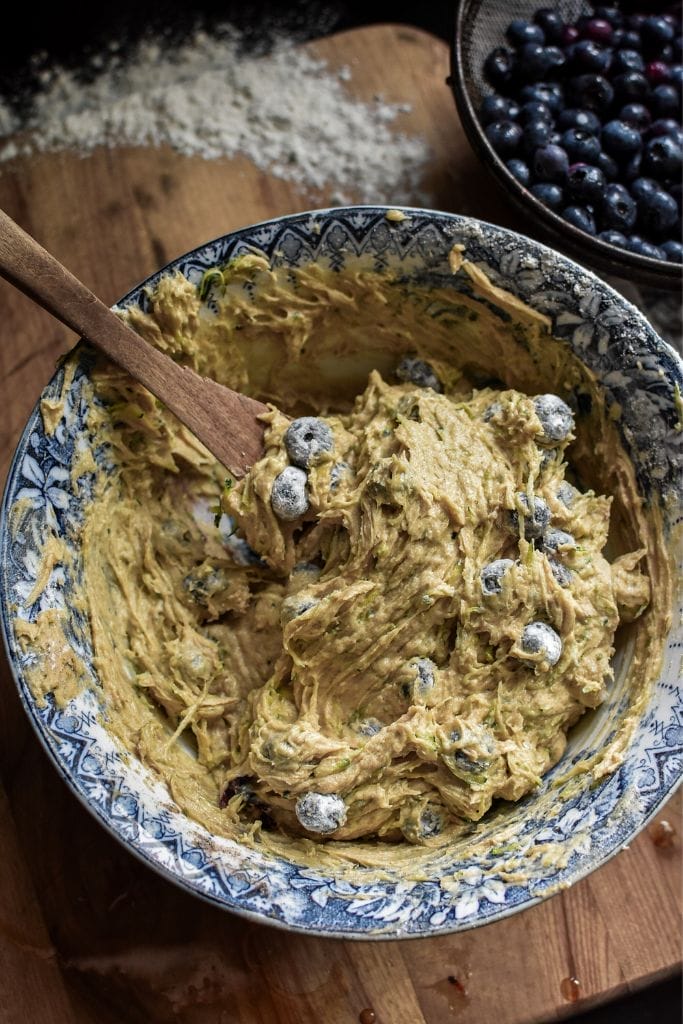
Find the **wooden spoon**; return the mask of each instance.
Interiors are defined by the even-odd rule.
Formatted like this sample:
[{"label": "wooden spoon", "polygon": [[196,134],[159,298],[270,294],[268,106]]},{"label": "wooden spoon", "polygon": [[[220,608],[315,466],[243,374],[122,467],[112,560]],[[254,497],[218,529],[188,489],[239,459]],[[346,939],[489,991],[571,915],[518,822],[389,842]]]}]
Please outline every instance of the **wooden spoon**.
[{"label": "wooden spoon", "polygon": [[268,410],[267,406],[195,373],[190,368],[178,365],[171,358],[147,343],[5,213],[0,209],[0,274],[61,321],[99,349],[141,383],[170,409],[232,474],[239,478],[262,456],[264,425],[255,418]]}]

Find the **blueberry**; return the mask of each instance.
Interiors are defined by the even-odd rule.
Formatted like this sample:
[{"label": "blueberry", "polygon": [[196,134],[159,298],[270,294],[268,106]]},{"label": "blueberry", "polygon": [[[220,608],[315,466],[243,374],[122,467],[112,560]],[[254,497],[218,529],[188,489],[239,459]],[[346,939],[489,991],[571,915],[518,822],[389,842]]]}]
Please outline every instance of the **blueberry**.
[{"label": "blueberry", "polygon": [[523,161],[519,159],[511,159],[505,164],[508,170],[516,180],[525,187],[529,186],[530,178],[530,173],[528,165]]},{"label": "blueberry", "polygon": [[657,16],[651,16],[644,19],[640,28],[640,34],[644,47],[654,53],[660,51],[665,46],[673,41],[675,34],[673,27],[664,18]]},{"label": "blueberry", "polygon": [[619,113],[619,120],[632,125],[642,131],[649,127],[651,122],[651,116],[650,112],[643,104],[635,103],[631,103],[622,107]]},{"label": "blueberry", "polygon": [[683,130],[680,123],[676,120],[671,118],[663,118],[654,121],[647,132],[648,138],[653,138],[661,136],[670,136],[680,143],[683,143]]},{"label": "blueberry", "polygon": [[521,649],[528,654],[537,654],[541,656],[539,660],[547,662],[552,668],[559,660],[562,653],[562,640],[553,628],[542,622],[533,622],[524,627],[521,637]]},{"label": "blueberry", "polygon": [[637,201],[639,227],[649,235],[662,238],[671,233],[679,218],[678,208],[675,199],[667,192],[658,188]]},{"label": "blueberry", "polygon": [[570,88],[575,100],[579,106],[601,113],[606,112],[614,100],[614,88],[606,78],[598,74],[590,73],[577,76],[570,81]]},{"label": "blueberry", "polygon": [[641,175],[642,156],[642,151],[634,154],[622,163],[620,176],[623,182],[630,183]]},{"label": "blueberry", "polygon": [[490,596],[501,593],[502,589],[502,579],[505,574],[514,564],[513,560],[505,558],[495,560],[482,568],[480,575],[481,585],[481,589],[484,596]]},{"label": "blueberry", "polygon": [[557,554],[558,552],[576,549],[576,541],[572,535],[564,531],[550,527],[543,535],[542,544],[543,549],[546,553]]},{"label": "blueberry", "polygon": [[573,25],[565,25],[565,26],[562,32],[561,42],[565,47],[569,47],[579,39],[580,35],[578,28]]},{"label": "blueberry", "polygon": [[546,69],[546,75],[551,78],[561,77],[565,70],[567,62],[566,54],[558,46],[545,46],[544,58]]},{"label": "blueberry", "polygon": [[528,43],[544,45],[545,41],[545,35],[543,30],[539,25],[531,23],[522,19],[514,19],[508,26],[505,34],[508,41],[515,47],[521,47]]},{"label": "blueberry", "polygon": [[632,102],[640,102],[650,98],[651,86],[642,72],[633,70],[618,75],[612,80],[613,94],[619,106]]},{"label": "blueberry", "polygon": [[599,167],[602,171],[607,181],[614,181],[618,177],[619,169],[615,160],[607,153],[601,151],[595,160],[595,166]]},{"label": "blueberry", "polygon": [[543,120],[539,120],[528,123],[523,129],[522,142],[522,147],[525,153],[531,156],[539,148],[549,144],[552,131],[552,125],[548,122]]},{"label": "blueberry", "polygon": [[285,446],[291,463],[295,466],[305,469],[318,463],[324,454],[332,451],[334,446],[334,437],[331,429],[325,421],[316,417],[301,417],[291,422],[284,436]]},{"label": "blueberry", "polygon": [[356,730],[361,736],[370,737],[378,734],[383,727],[382,723],[375,717],[368,717],[357,723]]},{"label": "blueberry", "polygon": [[626,248],[627,242],[625,235],[618,231],[614,230],[605,230],[598,233],[598,238],[608,244],[621,248]]},{"label": "blueberry", "polygon": [[601,149],[600,141],[597,137],[580,128],[569,128],[562,134],[562,146],[572,162],[582,161],[587,162],[593,162],[597,157]]},{"label": "blueberry", "polygon": [[280,612],[280,619],[283,626],[304,614],[319,604],[319,599],[296,594],[289,596],[282,601]]},{"label": "blueberry", "polygon": [[647,143],[643,154],[642,167],[644,174],[655,178],[661,181],[669,179],[680,181],[681,174],[683,149],[680,143],[670,136],[664,135],[652,139]]},{"label": "blueberry", "polygon": [[670,240],[663,243],[661,247],[666,256],[667,261],[675,263],[683,263],[683,246],[680,241]]},{"label": "blueberry", "polygon": [[627,243],[628,250],[636,254],[659,260],[666,260],[665,252],[657,246],[645,240],[638,236],[632,236]]},{"label": "blueberry", "polygon": [[578,128],[594,135],[600,131],[601,127],[601,121],[593,111],[584,110],[573,108],[566,108],[560,112],[557,121],[557,126],[560,130],[564,131],[570,128]]},{"label": "blueberry", "polygon": [[613,27],[609,22],[603,19],[594,17],[589,19],[582,31],[582,35],[586,39],[603,45],[607,45],[611,42],[613,33]]},{"label": "blueberry", "polygon": [[347,815],[346,807],[341,797],[333,794],[324,794],[313,792],[309,792],[298,797],[295,807],[296,816],[303,828],[310,832],[321,834],[329,834],[343,826],[346,821]]},{"label": "blueberry", "polygon": [[621,49],[614,54],[611,70],[613,75],[619,75],[631,71],[643,72],[645,68],[645,63],[640,53],[635,50]]},{"label": "blueberry", "polygon": [[540,82],[525,85],[521,88],[519,97],[522,103],[533,102],[540,102],[545,104],[551,111],[556,116],[564,105],[564,95],[562,87],[559,83],[553,82]]},{"label": "blueberry", "polygon": [[537,183],[532,186],[530,191],[541,203],[553,210],[559,210],[564,204],[564,194],[562,188],[555,184],[547,183]]},{"label": "blueberry", "polygon": [[533,170],[537,179],[548,182],[565,182],[569,164],[566,150],[556,145],[550,144],[535,151],[533,159]]},{"label": "blueberry", "polygon": [[404,357],[398,365],[395,372],[396,376],[400,381],[411,383],[421,388],[429,388],[439,393],[443,392],[443,385],[430,363],[416,358]]},{"label": "blueberry", "polygon": [[533,400],[535,411],[543,431],[544,440],[557,443],[565,441],[572,432],[574,425],[574,416],[572,410],[559,396],[550,393],[536,396]]},{"label": "blueberry", "polygon": [[557,493],[557,497],[567,508],[571,508],[573,505],[575,500],[579,493],[568,481],[563,481],[559,486]]},{"label": "blueberry", "polygon": [[531,122],[542,121],[552,124],[553,120],[553,115],[547,105],[536,101],[525,103],[520,109],[518,119],[520,124],[524,126]]},{"label": "blueberry", "polygon": [[273,482],[271,493],[271,506],[276,516],[285,521],[293,521],[305,514],[309,507],[307,492],[307,480],[305,472],[300,468],[288,466],[277,476]]},{"label": "blueberry", "polygon": [[622,34],[619,45],[620,49],[626,49],[630,51],[639,51],[642,47],[642,43],[638,31],[628,30]]},{"label": "blueberry", "polygon": [[533,82],[546,77],[551,67],[552,62],[544,46],[531,42],[523,45],[518,55],[517,70],[520,77],[527,81]]},{"label": "blueberry", "polygon": [[618,160],[624,160],[640,150],[642,145],[641,135],[638,129],[633,125],[621,120],[613,120],[604,125],[601,137],[603,149]]},{"label": "blueberry", "polygon": [[495,94],[484,97],[479,110],[479,120],[483,125],[487,125],[495,121],[514,120],[510,115],[509,111],[512,104],[510,100]]},{"label": "blueberry", "polygon": [[541,8],[534,13],[534,21],[542,30],[544,34],[546,42],[556,45],[562,41],[562,34],[564,26],[564,22],[561,16],[557,10],[550,8]]},{"label": "blueberry", "polygon": [[500,402],[495,401],[488,406],[484,411],[482,415],[483,422],[490,422],[491,420],[502,412],[502,406]]},{"label": "blueberry", "polygon": [[516,123],[511,121],[493,122],[485,128],[485,133],[495,152],[503,158],[509,158],[518,150],[522,135],[522,127]]},{"label": "blueberry", "polygon": [[352,470],[349,464],[344,461],[340,461],[335,463],[330,472],[330,490],[334,492],[337,490],[340,484],[345,477],[350,479],[352,475]]},{"label": "blueberry", "polygon": [[669,84],[675,85],[680,89],[683,85],[683,64],[671,65],[669,69],[670,73],[670,80]]},{"label": "blueberry", "polygon": [[[436,808],[430,807],[426,807],[421,810],[417,821],[414,833],[418,840],[423,840],[433,838],[440,835],[443,831],[446,823],[444,812]],[[407,839],[410,836],[406,834]]]},{"label": "blueberry", "polygon": [[611,229],[622,232],[629,231],[635,224],[637,213],[636,203],[626,189],[618,184],[611,184],[606,187],[602,201],[599,208],[599,218],[602,228]]},{"label": "blueberry", "polygon": [[602,198],[606,184],[605,176],[599,168],[583,163],[576,163],[569,166],[567,178],[567,190],[570,196],[574,201],[588,205],[594,205]]},{"label": "blueberry", "polygon": [[561,587],[565,588],[570,585],[572,578],[572,573],[568,568],[556,559],[552,557],[548,557],[548,562],[550,566],[552,574],[556,581]]},{"label": "blueberry", "polygon": [[417,658],[410,661],[408,667],[413,681],[409,685],[411,698],[415,701],[423,701],[429,695],[435,684],[435,675],[437,671],[437,667],[431,659],[427,658]]},{"label": "blueberry", "polygon": [[265,560],[255,551],[250,546],[245,539],[234,533],[226,538],[222,538],[222,542],[227,548],[234,562],[240,566],[259,566],[265,568],[266,564]]},{"label": "blueberry", "polygon": [[576,73],[595,72],[601,74],[605,73],[610,66],[612,58],[611,52],[602,48],[593,41],[585,39],[572,45],[568,51],[568,55],[572,70]]},{"label": "blueberry", "polygon": [[571,205],[564,208],[562,212],[562,217],[569,223],[583,231],[592,235],[596,234],[596,226],[594,218],[590,211],[585,207],[575,205]]},{"label": "blueberry", "polygon": [[645,68],[645,73],[648,80],[653,86],[669,83],[671,78],[671,69],[669,65],[660,60],[649,62]]},{"label": "blueberry", "polygon": [[[527,540],[540,538],[548,527],[551,515],[550,510],[546,502],[541,497],[533,497],[533,515],[530,511],[530,505],[526,493],[520,491],[517,495],[517,500],[523,511],[524,525],[524,535]],[[515,532],[519,532],[519,510],[512,510],[509,515],[511,527]]]},{"label": "blueberry", "polygon": [[632,196],[636,199],[640,199],[658,190],[660,186],[654,179],[643,177],[637,177],[630,185],[629,190]]},{"label": "blueberry", "polygon": [[489,83],[495,88],[504,92],[508,90],[512,84],[515,61],[514,55],[504,47],[496,47],[486,58],[484,64],[484,73]]},{"label": "blueberry", "polygon": [[602,19],[606,21],[611,25],[613,29],[617,29],[623,27],[624,23],[624,16],[617,6],[596,5],[593,12],[594,17]]},{"label": "blueberry", "polygon": [[680,212],[683,205],[683,185],[679,182],[669,188],[669,191],[677,203]]},{"label": "blueberry", "polygon": [[650,108],[653,114],[657,118],[675,118],[680,116],[681,102],[680,89],[673,85],[667,84],[659,84],[653,90],[650,99]]}]

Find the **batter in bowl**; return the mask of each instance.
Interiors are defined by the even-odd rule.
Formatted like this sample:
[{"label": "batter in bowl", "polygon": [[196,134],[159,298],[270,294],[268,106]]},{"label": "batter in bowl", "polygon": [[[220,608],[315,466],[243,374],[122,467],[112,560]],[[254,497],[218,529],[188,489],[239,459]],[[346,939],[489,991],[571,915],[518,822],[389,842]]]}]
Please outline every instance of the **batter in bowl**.
[{"label": "batter in bowl", "polygon": [[[92,624],[96,664],[111,725],[128,748],[159,773],[182,809],[217,833],[288,849],[306,839],[325,845],[341,840],[383,841],[384,857],[405,843],[439,847],[499,799],[516,800],[534,789],[565,749],[567,731],[587,709],[600,705],[611,683],[615,630],[637,618],[631,678],[633,712],[589,770],[598,778],[618,765],[654,673],[667,622],[669,576],[657,511],[643,508],[632,469],[595,380],[565,346],[551,337],[548,320],[498,288],[454,251],[453,270],[469,276],[472,294],[406,284],[361,267],[337,273],[318,266],[274,271],[262,257],[247,256],[208,276],[200,290],[179,275],[160,280],[147,313],[129,311],[129,321],[150,341],[206,375],[272,402],[264,456],[243,481],[233,481],[173,416],[117,369],[101,364],[94,372],[93,427],[114,465],[87,511],[84,530],[84,603]],[[54,621],[33,626],[32,644],[48,643]]]}]

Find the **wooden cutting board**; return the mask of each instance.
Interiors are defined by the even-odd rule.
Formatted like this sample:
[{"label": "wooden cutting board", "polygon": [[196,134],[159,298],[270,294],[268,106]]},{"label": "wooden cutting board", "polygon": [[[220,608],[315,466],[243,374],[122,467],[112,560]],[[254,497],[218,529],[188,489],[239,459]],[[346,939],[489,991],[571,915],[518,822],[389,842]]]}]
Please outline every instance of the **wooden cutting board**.
[{"label": "wooden cutting board", "polygon": [[[3,658],[0,675],[0,911],[0,1023],[5,1024],[112,1024],[121,1022],[203,1024],[295,1024],[321,1021],[325,1024],[442,1024],[508,1024],[564,1018],[585,1001],[601,1000],[677,970],[681,951],[680,798],[672,800],[661,814],[677,831],[670,845],[657,846],[656,823],[600,871],[543,904],[495,924],[451,937],[395,943],[360,943],[307,938],[248,923],[175,889],[128,853],[97,824],[62,784],[28,725]],[[164,262],[211,238],[260,219],[330,203],[330,195],[306,196],[241,159],[207,162],[162,150],[100,151],[85,160],[69,153],[22,159],[0,173],[0,205],[110,304]],[[519,227],[470,152],[445,84],[449,59],[444,43],[411,27],[380,26],[343,33],[308,47],[335,67],[351,66],[350,92],[368,101],[380,92],[388,100],[413,104],[399,127],[423,135],[434,151],[424,182],[440,207]],[[21,296],[0,282],[0,474],[3,481],[17,437],[56,360],[76,339]]]}]

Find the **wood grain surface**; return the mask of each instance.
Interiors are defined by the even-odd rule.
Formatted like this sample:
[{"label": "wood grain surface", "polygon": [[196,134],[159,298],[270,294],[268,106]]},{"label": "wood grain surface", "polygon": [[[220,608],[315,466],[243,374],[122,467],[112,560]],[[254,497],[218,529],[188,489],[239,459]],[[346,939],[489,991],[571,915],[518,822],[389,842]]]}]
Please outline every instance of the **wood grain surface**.
[{"label": "wood grain surface", "polygon": [[[60,781],[28,724],[3,657],[0,672],[0,928],[0,1023],[5,1024],[138,1024],[287,1024],[372,1022],[379,1024],[504,1024],[561,1019],[587,1003],[621,993],[679,969],[681,950],[681,801],[679,793],[632,845],[588,878],[539,906],[486,927],[438,939],[367,943],[308,938],[249,923],[178,890],[135,859],[97,824]],[[306,195],[256,169],[245,159],[204,161],[163,150],[99,151],[84,160],[72,154],[44,155],[15,162],[0,173],[0,205],[109,304],[169,259],[215,236],[266,217],[328,204],[329,195]],[[440,207],[519,227],[469,151],[445,83],[448,60],[445,44],[411,27],[379,26],[341,34],[309,46],[333,66],[351,66],[350,91],[367,100],[381,92],[387,100],[412,103],[400,127],[424,135],[434,151],[424,181]],[[0,475],[4,479],[15,442],[58,357],[76,338],[3,281],[0,286]],[[656,824],[665,817],[676,830],[668,845],[656,845]]]}]

